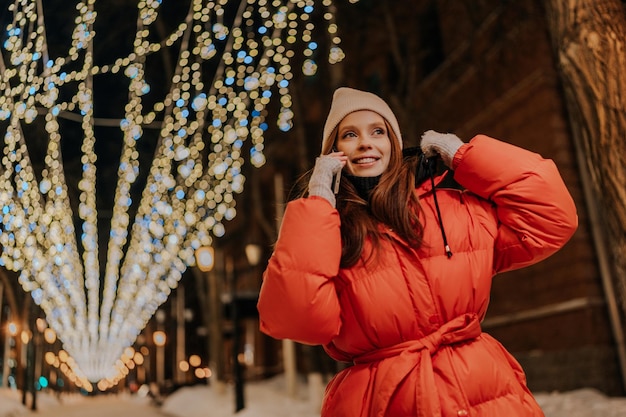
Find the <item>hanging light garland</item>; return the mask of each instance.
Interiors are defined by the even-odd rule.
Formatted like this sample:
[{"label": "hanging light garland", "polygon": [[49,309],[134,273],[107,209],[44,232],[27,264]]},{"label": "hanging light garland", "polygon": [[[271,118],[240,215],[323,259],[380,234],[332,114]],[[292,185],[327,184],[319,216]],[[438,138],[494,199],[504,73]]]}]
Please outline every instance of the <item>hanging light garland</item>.
[{"label": "hanging light garland", "polygon": [[[159,17],[162,0],[139,0],[138,21],[132,52],[107,65],[95,66],[93,52],[97,14],[94,0],[78,1],[71,44],[65,56],[51,57],[48,50],[42,0],[16,0],[7,7],[13,18],[6,28],[6,38],[0,51],[0,126],[6,126],[0,175],[0,265],[19,272],[19,283],[42,308],[52,329],[57,333],[70,357],[72,371],[84,386],[96,381],[117,381],[124,373],[119,360],[179,281],[186,268],[195,264],[194,251],[224,234],[224,222],[236,217],[235,194],[242,192],[245,180],[241,168],[246,161],[257,167],[264,165],[264,133],[267,129],[267,106],[274,97],[280,104],[277,126],[287,132],[292,126],[290,83],[295,72],[291,65],[298,49],[304,56],[301,71],[306,75],[315,75],[319,53],[312,16],[320,8],[331,45],[327,59],[334,64],[344,58],[337,32],[334,4],[331,0],[190,0],[187,16],[163,41],[153,43],[153,25]],[[119,127],[123,137],[104,276],[100,278],[96,192],[96,138],[93,85],[101,74],[118,74],[128,79],[128,101]],[[82,176],[79,185],[80,250],[61,157],[62,132],[59,118],[79,119],[83,137],[81,149]],[[152,87],[146,73],[147,57],[168,48],[179,53],[167,96],[146,108]],[[139,177],[139,144],[146,128],[156,124],[160,126],[159,142],[140,201],[132,202],[131,189]],[[42,118],[48,138],[43,170],[35,175],[26,144],[28,137],[24,127]],[[215,60],[217,70],[207,78],[206,64]],[[231,24],[227,19],[228,11],[238,9]],[[243,154],[245,141],[249,141],[249,155]],[[138,208],[131,219],[131,205]]]}]

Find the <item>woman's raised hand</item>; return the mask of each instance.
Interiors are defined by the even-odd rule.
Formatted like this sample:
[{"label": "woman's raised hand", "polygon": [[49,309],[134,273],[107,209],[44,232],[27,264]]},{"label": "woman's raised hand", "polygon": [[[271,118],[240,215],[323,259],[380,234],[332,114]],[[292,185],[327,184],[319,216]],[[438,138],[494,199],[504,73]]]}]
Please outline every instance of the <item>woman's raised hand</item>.
[{"label": "woman's raised hand", "polygon": [[342,152],[333,152],[326,155],[322,155],[316,158],[316,162],[308,186],[310,196],[316,195],[325,199],[334,207],[336,206],[336,198],[332,188],[333,182],[333,176],[340,175],[340,171],[345,165],[347,161],[347,156]]},{"label": "woman's raised hand", "polygon": [[422,139],[420,145],[422,150],[427,157],[432,157],[438,155],[440,156],[447,167],[452,168],[452,161],[456,152],[465,143],[455,135],[450,133],[440,133],[432,130],[428,130],[422,135]]}]

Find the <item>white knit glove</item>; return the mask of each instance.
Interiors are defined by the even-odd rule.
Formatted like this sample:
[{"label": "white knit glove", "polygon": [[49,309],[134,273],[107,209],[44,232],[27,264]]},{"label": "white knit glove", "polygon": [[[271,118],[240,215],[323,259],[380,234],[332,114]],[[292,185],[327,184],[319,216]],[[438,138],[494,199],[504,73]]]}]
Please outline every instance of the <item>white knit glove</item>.
[{"label": "white knit glove", "polygon": [[432,130],[428,130],[422,135],[422,139],[420,145],[422,150],[427,157],[432,157],[437,155],[440,155],[444,163],[447,167],[452,168],[452,163],[454,156],[458,150],[464,143],[462,140],[455,135],[450,133],[439,133]]},{"label": "white knit glove", "polygon": [[308,185],[309,195],[311,196],[315,195],[326,199],[334,208],[336,205],[336,200],[335,195],[332,189],[333,177],[334,175],[339,174],[344,164],[337,158],[327,155],[323,155],[316,158],[316,162]]}]

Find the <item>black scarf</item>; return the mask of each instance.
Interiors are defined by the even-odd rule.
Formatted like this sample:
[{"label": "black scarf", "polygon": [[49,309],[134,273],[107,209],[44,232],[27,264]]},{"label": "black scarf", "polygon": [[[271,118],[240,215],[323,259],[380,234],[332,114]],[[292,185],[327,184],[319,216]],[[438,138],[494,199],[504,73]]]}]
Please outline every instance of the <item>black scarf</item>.
[{"label": "black scarf", "polygon": [[363,177],[355,176],[348,174],[343,175],[352,183],[360,197],[369,202],[369,197],[372,190],[378,185],[381,175],[376,176],[372,177]]}]

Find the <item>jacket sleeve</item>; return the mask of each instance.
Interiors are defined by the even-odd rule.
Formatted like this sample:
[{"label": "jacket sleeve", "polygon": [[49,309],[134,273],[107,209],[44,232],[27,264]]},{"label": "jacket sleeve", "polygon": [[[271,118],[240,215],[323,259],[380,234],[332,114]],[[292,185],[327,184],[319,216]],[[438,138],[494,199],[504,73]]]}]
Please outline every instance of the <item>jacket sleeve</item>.
[{"label": "jacket sleeve", "polygon": [[494,273],[520,268],[539,262],[559,250],[571,237],[577,228],[578,222],[575,205],[553,161],[543,158],[539,155],[507,143],[496,140],[483,135],[478,135],[458,150],[453,162],[456,181],[469,190],[494,204],[498,223],[498,227],[494,250]]},{"label": "jacket sleeve", "polygon": [[291,339],[301,343],[314,345],[327,343],[338,334],[341,324],[338,298],[335,290],[334,277],[338,274],[341,252],[340,220],[338,212],[324,199],[312,196],[308,198],[302,198],[288,203],[274,251],[264,272],[257,306],[259,314],[261,331],[277,339]]}]

